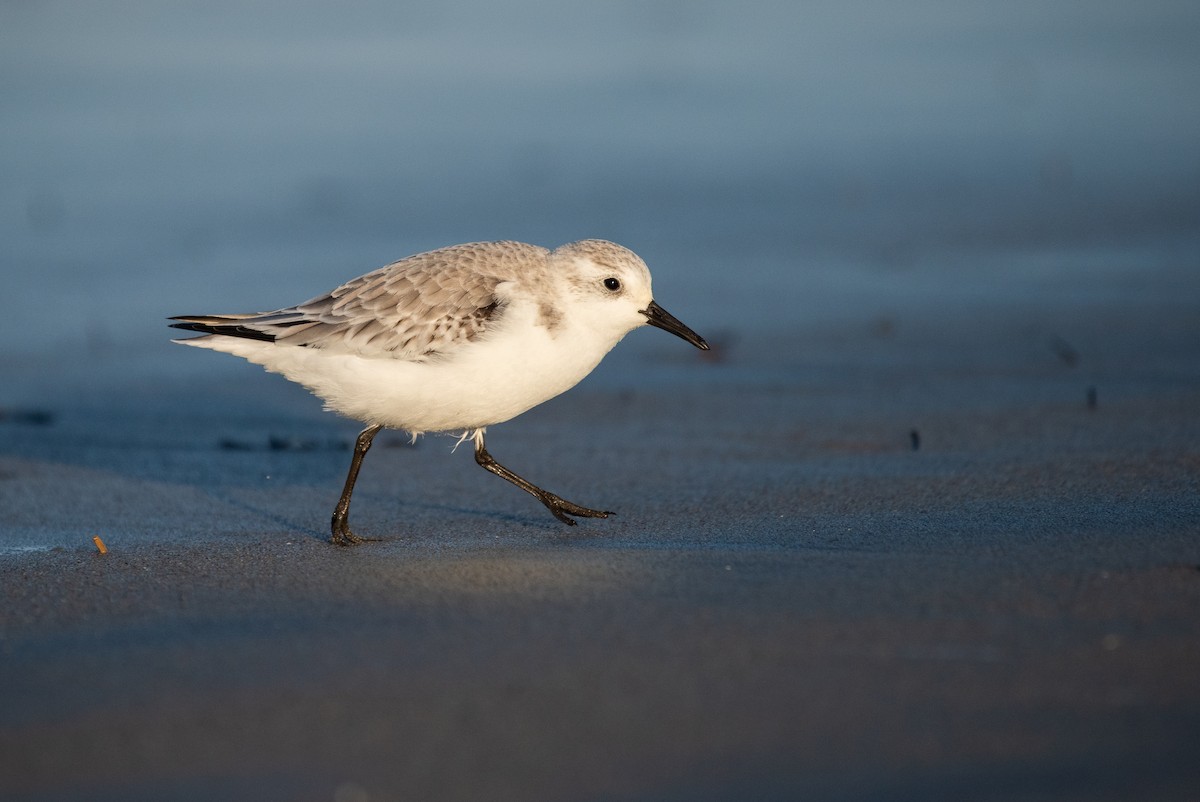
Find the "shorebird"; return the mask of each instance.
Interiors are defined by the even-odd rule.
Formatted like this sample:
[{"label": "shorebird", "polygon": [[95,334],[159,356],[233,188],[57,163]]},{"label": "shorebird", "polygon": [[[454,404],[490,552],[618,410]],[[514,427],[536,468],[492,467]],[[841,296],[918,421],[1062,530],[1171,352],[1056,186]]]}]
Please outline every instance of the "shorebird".
[{"label": "shorebird", "polygon": [[654,302],[650,272],[641,258],[628,249],[609,241],[590,239],[564,245],[554,250],[512,241],[461,244],[411,256],[354,279],[310,301],[270,312],[172,317],[172,327],[204,334],[175,342],[235,354],[302,385],[324,401],[325,408],[367,424],[357,437],[347,478],[331,519],[332,543],[346,547],[364,541],[348,526],[351,496],[365,455],[381,428],[395,428],[416,436],[428,432],[462,432],[459,442],[473,439],[476,463],[533,495],[562,523],[575,525],[574,517],[604,518],[614,513],[578,505],[538,487],[497,462],[485,448],[485,431],[575,386],[630,331],[646,324],[663,329],[706,351],[706,341]]}]

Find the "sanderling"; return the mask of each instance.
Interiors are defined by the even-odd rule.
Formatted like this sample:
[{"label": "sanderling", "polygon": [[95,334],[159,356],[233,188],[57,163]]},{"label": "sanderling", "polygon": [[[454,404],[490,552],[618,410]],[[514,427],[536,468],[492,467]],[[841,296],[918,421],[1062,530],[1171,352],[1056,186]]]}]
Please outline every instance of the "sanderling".
[{"label": "sanderling", "polygon": [[536,486],[497,462],[485,449],[485,428],[508,420],[573,387],[631,330],[646,324],[662,328],[707,351],[707,342],[653,301],[650,272],[641,258],[622,246],[604,240],[583,240],[551,250],[511,241],[462,244],[412,256],[352,280],[329,293],[295,306],[262,313],[173,317],[173,327],[207,335],[175,342],[235,354],[302,385],[325,401],[325,408],[367,424],[358,436],[345,485],[332,517],[332,543],[345,546],[361,542],[348,523],[351,496],[363,459],[380,429],[387,427],[412,433],[461,431],[461,441],[473,438],[476,463],[536,497],[561,522],[574,526],[573,516],[603,518],[614,513],[582,507]]}]

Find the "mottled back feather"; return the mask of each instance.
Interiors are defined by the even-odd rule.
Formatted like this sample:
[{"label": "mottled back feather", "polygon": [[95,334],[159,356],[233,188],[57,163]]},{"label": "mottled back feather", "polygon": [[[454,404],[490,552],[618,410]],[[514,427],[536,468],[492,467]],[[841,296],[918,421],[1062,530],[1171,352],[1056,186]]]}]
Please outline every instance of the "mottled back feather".
[{"label": "mottled back feather", "polygon": [[416,361],[447,354],[484,334],[502,319],[505,301],[495,295],[498,284],[520,278],[522,265],[549,258],[549,250],[518,242],[487,242],[459,245],[411,256],[345,283],[328,293],[292,307],[260,314],[178,319],[189,323],[177,327],[220,334],[273,340],[278,345],[293,345]]}]

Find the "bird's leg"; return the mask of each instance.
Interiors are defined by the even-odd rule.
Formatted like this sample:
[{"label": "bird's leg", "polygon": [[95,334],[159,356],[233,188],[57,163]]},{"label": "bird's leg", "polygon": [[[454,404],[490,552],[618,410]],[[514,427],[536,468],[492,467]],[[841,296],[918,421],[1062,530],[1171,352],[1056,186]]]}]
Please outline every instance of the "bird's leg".
[{"label": "bird's leg", "polygon": [[351,496],[364,457],[371,446],[374,437],[382,429],[382,425],[372,425],[363,430],[358,436],[355,445],[352,460],[343,491],[334,511],[331,524],[332,534],[331,543],[341,546],[349,546],[361,543],[365,539],[354,534],[349,528],[348,518]]},{"label": "bird's leg", "polygon": [[488,452],[485,447],[482,430],[478,430],[475,436],[475,456],[476,462],[490,472],[510,482],[529,493],[543,503],[558,520],[568,525],[577,524],[569,515],[594,518],[605,518],[616,513],[591,509],[577,505],[540,488],[516,474],[497,462]]}]

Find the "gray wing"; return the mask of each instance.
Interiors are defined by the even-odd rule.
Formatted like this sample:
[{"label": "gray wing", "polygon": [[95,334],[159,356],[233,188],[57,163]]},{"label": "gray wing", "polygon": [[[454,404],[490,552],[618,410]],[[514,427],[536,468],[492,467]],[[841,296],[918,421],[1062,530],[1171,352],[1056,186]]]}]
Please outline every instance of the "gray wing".
[{"label": "gray wing", "polygon": [[216,334],[274,341],[278,344],[304,346],[340,352],[418,360],[449,353],[492,329],[503,316],[504,301],[496,296],[497,285],[518,278],[523,267],[548,258],[546,249],[514,242],[490,242],[454,246],[409,257],[355,279],[328,293],[295,306],[262,314],[173,318],[184,322],[176,327]]}]

